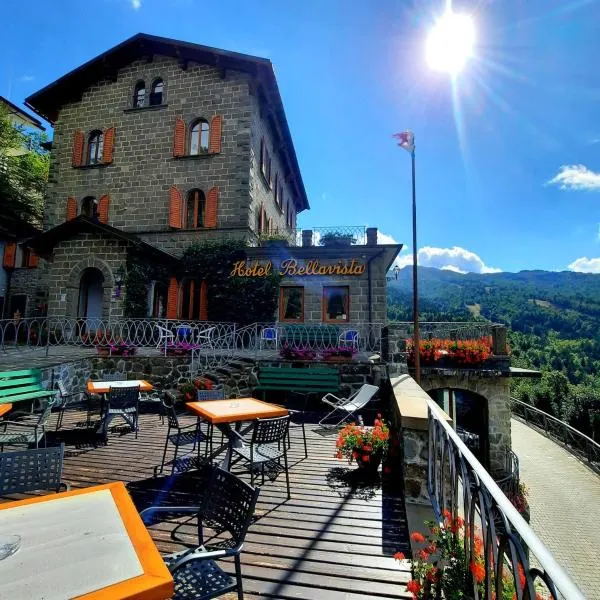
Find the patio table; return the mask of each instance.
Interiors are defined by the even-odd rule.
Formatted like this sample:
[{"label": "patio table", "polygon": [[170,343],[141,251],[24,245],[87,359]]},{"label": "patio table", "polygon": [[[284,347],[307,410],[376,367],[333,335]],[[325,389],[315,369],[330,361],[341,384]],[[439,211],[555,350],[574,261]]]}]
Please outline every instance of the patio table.
[{"label": "patio table", "polygon": [[[289,414],[286,408],[272,404],[253,398],[237,398],[235,399],[203,401],[186,403],[186,407],[195,414],[218,428],[228,439],[227,450],[220,466],[224,469],[228,469],[233,447],[237,447],[243,445],[240,434],[242,422],[263,418],[271,418],[285,416]],[[219,449],[213,455],[220,453],[223,449]],[[235,424],[233,430],[231,424]]]},{"label": "patio table", "polygon": [[144,380],[109,381],[99,381],[87,381],[87,393],[104,394],[109,393],[111,387],[134,387],[139,386],[141,392],[151,392],[154,388],[148,381]]},{"label": "patio table", "polygon": [[0,417],[4,416],[7,413],[12,409],[12,404],[10,403],[6,403],[8,404],[0,404]]},{"label": "patio table", "polygon": [[105,598],[120,598],[132,600],[163,600],[171,597],[174,590],[173,579],[140,517],[123,483],[117,482],[67,492],[0,504],[0,536],[16,534],[21,536],[21,545],[17,552],[0,561],[0,597],[15,600],[63,600],[67,598],[98,600]]}]

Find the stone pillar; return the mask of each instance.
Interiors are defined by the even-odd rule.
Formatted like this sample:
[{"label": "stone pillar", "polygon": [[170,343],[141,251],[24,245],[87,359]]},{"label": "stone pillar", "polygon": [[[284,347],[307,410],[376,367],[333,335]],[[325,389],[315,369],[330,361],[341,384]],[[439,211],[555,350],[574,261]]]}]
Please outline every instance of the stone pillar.
[{"label": "stone pillar", "polygon": [[305,247],[309,247],[313,246],[313,231],[311,230],[304,230],[303,228],[302,233],[302,246]]},{"label": "stone pillar", "polygon": [[492,354],[496,356],[500,356],[507,355],[507,334],[505,326],[492,326]]},{"label": "stone pillar", "polygon": [[366,229],[366,245],[372,246],[373,245],[377,245],[378,229],[375,227],[370,227]]}]

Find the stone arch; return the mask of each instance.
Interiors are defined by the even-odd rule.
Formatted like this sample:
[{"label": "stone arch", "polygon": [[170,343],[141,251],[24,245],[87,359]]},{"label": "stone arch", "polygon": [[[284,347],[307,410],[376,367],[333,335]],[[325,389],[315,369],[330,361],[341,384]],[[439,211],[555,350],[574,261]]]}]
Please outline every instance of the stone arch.
[{"label": "stone arch", "polygon": [[506,450],[511,448],[511,422],[510,399],[510,385],[508,377],[493,375],[484,372],[480,374],[472,370],[447,370],[447,374],[440,372],[421,374],[421,387],[427,392],[442,388],[468,391],[483,397],[487,402],[489,454],[489,466],[492,471],[504,469]]},{"label": "stone arch", "polygon": [[103,277],[102,319],[107,319],[110,315],[111,297],[115,284],[114,278],[111,270],[105,262],[95,257],[90,257],[81,260],[72,268],[67,279],[66,289],[67,288],[66,312],[67,316],[73,317],[77,317],[80,281],[85,270],[89,268],[95,268],[99,270]]}]

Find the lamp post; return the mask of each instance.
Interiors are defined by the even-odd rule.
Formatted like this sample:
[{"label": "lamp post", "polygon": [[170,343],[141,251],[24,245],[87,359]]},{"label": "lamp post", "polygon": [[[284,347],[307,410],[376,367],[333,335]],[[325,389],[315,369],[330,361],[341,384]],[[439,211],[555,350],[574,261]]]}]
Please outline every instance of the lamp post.
[{"label": "lamp post", "polygon": [[392,136],[398,140],[398,145],[406,150],[410,153],[411,157],[412,191],[412,234],[413,256],[413,343],[415,367],[415,380],[420,385],[420,341],[419,318],[418,289],[417,256],[417,229],[416,206],[415,148],[414,139],[414,134],[409,131],[405,131]]}]

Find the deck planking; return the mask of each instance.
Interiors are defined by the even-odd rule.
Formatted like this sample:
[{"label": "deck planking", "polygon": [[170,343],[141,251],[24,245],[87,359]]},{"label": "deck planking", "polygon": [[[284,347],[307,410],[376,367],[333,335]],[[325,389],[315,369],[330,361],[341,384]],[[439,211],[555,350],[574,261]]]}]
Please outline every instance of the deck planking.
[{"label": "deck planking", "polygon": [[[372,486],[352,488],[345,477],[356,468],[334,458],[335,434],[326,434],[314,425],[306,425],[309,456],[305,460],[300,428],[291,429],[292,446],[289,452],[291,499],[287,499],[284,474],[280,473],[274,480],[267,478],[261,488],[255,519],[248,532],[242,558],[245,598],[267,598],[321,600],[357,600],[367,598],[410,598],[403,585],[411,578],[407,563],[400,564],[391,557],[395,551],[409,551],[408,534],[403,500],[396,486],[385,477]],[[61,431],[50,435],[51,443],[62,441],[66,443],[63,479],[76,488],[114,481],[125,481],[139,510],[156,503],[198,503],[206,482],[196,470],[171,478],[168,472],[154,479],[154,470],[161,460],[167,428],[155,414],[141,414],[139,439],[126,429],[110,432],[107,446],[93,444],[93,436],[74,426],[82,420],[82,413],[67,411]],[[195,522],[185,523],[183,518],[153,524],[148,528],[160,551],[166,553],[177,551],[194,542],[196,533]],[[234,466],[233,471],[245,479],[250,478],[243,468]],[[233,573],[233,563],[222,561],[226,569]]]}]

